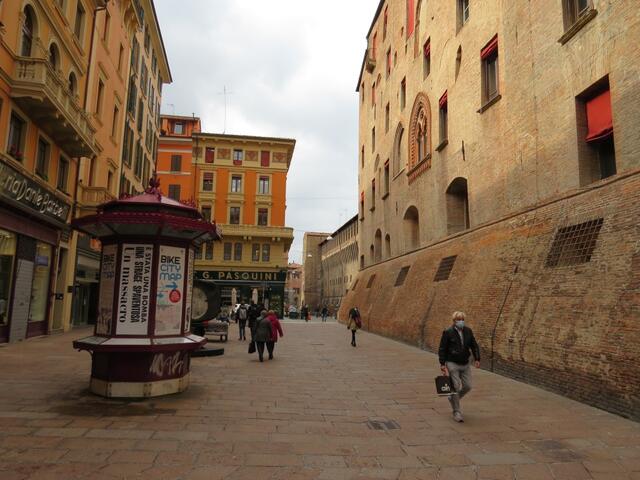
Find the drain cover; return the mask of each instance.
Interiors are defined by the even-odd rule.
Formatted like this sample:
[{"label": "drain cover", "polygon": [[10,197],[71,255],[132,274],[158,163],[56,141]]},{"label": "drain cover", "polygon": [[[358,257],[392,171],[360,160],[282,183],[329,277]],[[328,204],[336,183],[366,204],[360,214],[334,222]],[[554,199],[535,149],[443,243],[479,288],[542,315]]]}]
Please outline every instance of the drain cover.
[{"label": "drain cover", "polygon": [[392,420],[368,420],[367,425],[370,429],[377,430],[392,430],[401,429],[398,423]]}]

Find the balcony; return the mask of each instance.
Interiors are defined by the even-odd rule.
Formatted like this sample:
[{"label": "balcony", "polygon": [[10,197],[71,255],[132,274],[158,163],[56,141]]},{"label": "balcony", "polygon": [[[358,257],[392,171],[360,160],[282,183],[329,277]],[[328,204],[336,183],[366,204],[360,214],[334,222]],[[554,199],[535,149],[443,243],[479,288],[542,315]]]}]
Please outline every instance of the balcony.
[{"label": "balcony", "polygon": [[101,149],[94,139],[95,130],[90,121],[87,112],[82,109],[76,100],[75,95],[70,92],[65,81],[55,72],[47,60],[43,59],[24,57],[18,57],[15,61],[15,68],[12,81],[11,95],[15,101],[39,127],[47,133],[68,155],[76,157],[97,155]]},{"label": "balcony", "polygon": [[80,211],[80,216],[92,214],[96,213],[96,207],[102,204],[116,199],[116,196],[109,192],[107,188],[94,186],[85,186],[81,184],[78,187],[78,200]]},{"label": "balcony", "polygon": [[284,227],[263,226],[249,225],[218,224],[222,230],[224,237],[243,237],[243,239],[248,240],[261,238],[262,239],[268,238],[274,241],[283,241],[289,246],[292,242],[294,237],[292,228]]}]

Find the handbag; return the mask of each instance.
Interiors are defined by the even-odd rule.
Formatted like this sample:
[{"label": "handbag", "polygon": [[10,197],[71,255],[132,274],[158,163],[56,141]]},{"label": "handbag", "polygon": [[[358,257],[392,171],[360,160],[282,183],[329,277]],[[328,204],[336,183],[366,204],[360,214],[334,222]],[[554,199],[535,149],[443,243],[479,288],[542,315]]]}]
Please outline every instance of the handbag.
[{"label": "handbag", "polygon": [[436,391],[438,396],[448,396],[456,393],[455,388],[451,380],[450,376],[443,375],[435,377]]},{"label": "handbag", "polygon": [[248,349],[248,353],[251,354],[256,352],[256,345],[253,341],[249,343]]}]

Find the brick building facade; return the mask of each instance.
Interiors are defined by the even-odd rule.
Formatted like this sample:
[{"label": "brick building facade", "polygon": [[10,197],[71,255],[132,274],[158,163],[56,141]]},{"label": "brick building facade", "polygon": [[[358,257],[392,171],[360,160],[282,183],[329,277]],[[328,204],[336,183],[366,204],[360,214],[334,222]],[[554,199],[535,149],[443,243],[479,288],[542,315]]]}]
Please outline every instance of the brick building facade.
[{"label": "brick building facade", "polygon": [[[640,102],[638,97],[640,52],[630,47],[640,41],[640,31],[634,27],[635,10],[629,2],[582,1],[496,2],[451,1],[445,7],[434,2],[381,1],[372,23],[358,87],[360,98],[360,281],[344,300],[341,315],[354,303],[363,311],[367,328],[433,349],[453,310],[466,309],[485,353],[484,366],[541,385],[625,415],[640,418],[638,378],[630,379],[624,365],[638,357],[637,305],[638,284],[633,267],[638,255],[638,189]],[[601,395],[603,385],[614,386],[615,395]],[[403,316],[391,315],[402,306]]]}]

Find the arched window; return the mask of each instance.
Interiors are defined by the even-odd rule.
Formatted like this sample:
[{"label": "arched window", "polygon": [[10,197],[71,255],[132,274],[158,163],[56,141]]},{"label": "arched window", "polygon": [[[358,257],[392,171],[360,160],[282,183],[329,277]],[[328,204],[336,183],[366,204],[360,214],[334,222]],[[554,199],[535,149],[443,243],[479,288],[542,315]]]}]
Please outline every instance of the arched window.
[{"label": "arched window", "polygon": [[404,128],[402,124],[398,124],[396,131],[393,147],[392,164],[393,169],[392,169],[394,178],[405,166],[404,147]]},{"label": "arched window", "polygon": [[390,236],[388,233],[385,237],[385,258],[390,258],[391,256],[391,243]]},{"label": "arched window", "polygon": [[[426,94],[420,93],[416,98],[412,111],[410,127],[410,138],[409,161],[410,181],[431,166],[431,151],[432,147],[431,136],[431,120],[430,103]],[[423,166],[417,171],[413,170],[420,165]]]},{"label": "arched window", "polygon": [[35,24],[36,20],[35,18],[35,14],[31,6],[26,6],[24,10],[24,22],[22,27],[21,50],[21,56],[29,57],[32,53],[33,42],[35,35]]},{"label": "arched window", "polygon": [[373,243],[371,246],[370,244],[370,264],[373,264],[375,261],[375,251]]},{"label": "arched window", "polygon": [[77,94],[77,80],[75,74],[71,71],[68,78],[68,88],[70,92],[70,93],[75,94],[73,95]]},{"label": "arched window", "polygon": [[382,259],[382,234],[380,229],[378,229],[375,234],[375,243],[374,241],[375,249],[375,261],[379,263]]},{"label": "arched window", "polygon": [[459,177],[452,181],[447,189],[446,194],[447,226],[447,234],[450,235],[468,229],[470,225],[468,201],[468,194],[467,179]]},{"label": "arched window", "polygon": [[58,70],[59,66],[60,57],[58,48],[56,44],[52,42],[49,48],[49,62],[53,68],[54,70]]},{"label": "arched window", "polygon": [[404,235],[405,251],[409,251],[414,250],[419,247],[420,241],[420,237],[419,214],[418,209],[414,206],[410,206],[405,212],[403,221],[404,225]]}]

